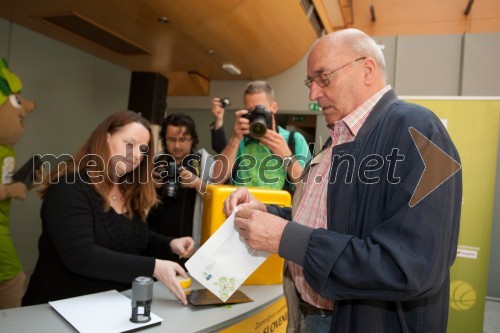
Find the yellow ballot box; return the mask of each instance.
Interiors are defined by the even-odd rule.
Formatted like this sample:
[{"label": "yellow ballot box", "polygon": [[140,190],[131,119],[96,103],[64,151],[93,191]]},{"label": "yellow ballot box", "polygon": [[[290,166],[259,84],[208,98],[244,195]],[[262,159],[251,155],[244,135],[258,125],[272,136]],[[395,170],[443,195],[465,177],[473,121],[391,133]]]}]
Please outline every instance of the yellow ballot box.
[{"label": "yellow ballot box", "polygon": [[[230,193],[237,189],[237,186],[223,185],[208,185],[207,190],[203,202],[203,217],[201,235],[201,243],[203,244],[223,223],[226,219],[223,209],[223,203]],[[256,284],[277,284],[282,283],[282,277],[283,259],[275,254],[271,254],[266,260],[244,283],[245,285]],[[280,206],[291,206],[291,195],[286,191],[251,187],[247,188],[256,199],[266,204],[274,204]]]}]

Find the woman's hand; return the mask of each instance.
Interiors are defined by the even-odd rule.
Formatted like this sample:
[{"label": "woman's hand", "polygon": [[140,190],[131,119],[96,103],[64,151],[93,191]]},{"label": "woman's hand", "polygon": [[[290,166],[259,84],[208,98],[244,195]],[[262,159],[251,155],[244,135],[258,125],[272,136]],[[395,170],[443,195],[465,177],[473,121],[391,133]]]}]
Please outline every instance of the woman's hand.
[{"label": "woman's hand", "polygon": [[180,256],[178,257],[185,258],[189,258],[194,252],[194,245],[195,243],[193,238],[189,237],[180,237],[182,238],[177,238],[173,239],[170,243],[170,247],[173,253],[174,253]]},{"label": "woman's hand", "polygon": [[185,292],[176,277],[177,273],[178,274],[185,278],[189,278],[182,267],[178,264],[174,262],[165,260],[155,259],[155,265],[154,272],[153,276],[167,287],[184,305],[187,305],[187,300]]}]

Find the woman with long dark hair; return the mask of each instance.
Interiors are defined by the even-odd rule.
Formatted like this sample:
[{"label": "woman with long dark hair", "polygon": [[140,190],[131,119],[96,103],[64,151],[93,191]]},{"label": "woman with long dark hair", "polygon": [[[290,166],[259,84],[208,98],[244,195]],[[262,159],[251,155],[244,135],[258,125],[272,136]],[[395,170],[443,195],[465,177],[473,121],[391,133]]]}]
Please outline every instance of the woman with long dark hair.
[{"label": "woman with long dark hair", "polygon": [[187,277],[183,268],[173,261],[156,259],[160,254],[152,251],[162,249],[161,258],[178,256],[189,257],[194,251],[194,242],[191,237],[173,238],[160,235],[148,230],[145,220],[150,210],[157,202],[155,188],[151,178],[154,150],[152,133],[148,121],[132,111],[120,111],[109,116],[98,126],[73,158],[56,167],[40,192],[44,200],[41,208],[42,232],[39,242],[39,257],[22,304],[29,305],[113,289],[120,291],[130,288],[132,280],[138,276],[155,276],[186,305],[186,296],[175,275]]}]

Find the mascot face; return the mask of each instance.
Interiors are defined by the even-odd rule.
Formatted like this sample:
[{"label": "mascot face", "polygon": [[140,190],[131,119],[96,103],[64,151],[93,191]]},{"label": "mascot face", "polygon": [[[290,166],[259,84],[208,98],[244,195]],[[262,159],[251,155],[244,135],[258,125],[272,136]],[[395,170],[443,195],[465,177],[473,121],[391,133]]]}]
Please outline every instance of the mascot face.
[{"label": "mascot face", "polygon": [[27,114],[35,109],[35,103],[31,101],[23,99],[20,94],[11,94],[7,99],[0,107],[0,144],[7,146],[13,146],[20,140],[24,132],[24,119],[27,115]]},{"label": "mascot face", "polygon": [[36,108],[35,103],[32,101],[24,99],[19,93],[22,87],[21,82],[17,76],[8,70],[6,62],[2,59],[0,59],[0,144],[11,147],[17,143],[21,138],[24,132],[24,119],[28,114]]}]

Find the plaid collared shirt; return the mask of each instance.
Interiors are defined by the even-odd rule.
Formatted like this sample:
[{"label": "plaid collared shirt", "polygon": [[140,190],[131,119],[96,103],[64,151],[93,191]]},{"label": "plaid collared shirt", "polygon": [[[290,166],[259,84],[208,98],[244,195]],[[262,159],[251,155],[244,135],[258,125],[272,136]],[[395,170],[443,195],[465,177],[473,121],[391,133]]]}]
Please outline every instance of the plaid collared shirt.
[{"label": "plaid collared shirt", "polygon": [[[335,122],[333,127],[329,129],[329,134],[332,139],[332,144],[329,149],[326,149],[311,161],[311,167],[308,177],[304,178],[303,190],[303,194],[294,217],[294,221],[312,228],[327,228],[327,188],[332,155],[332,148],[339,144],[353,141],[373,108],[380,99],[391,87],[386,86],[375,94],[356,109],[341,120]],[[333,309],[334,302],[323,297],[316,293],[306,281],[303,274],[303,269],[300,265],[290,262],[289,267],[297,289],[304,301],[318,308],[327,309]]]}]

